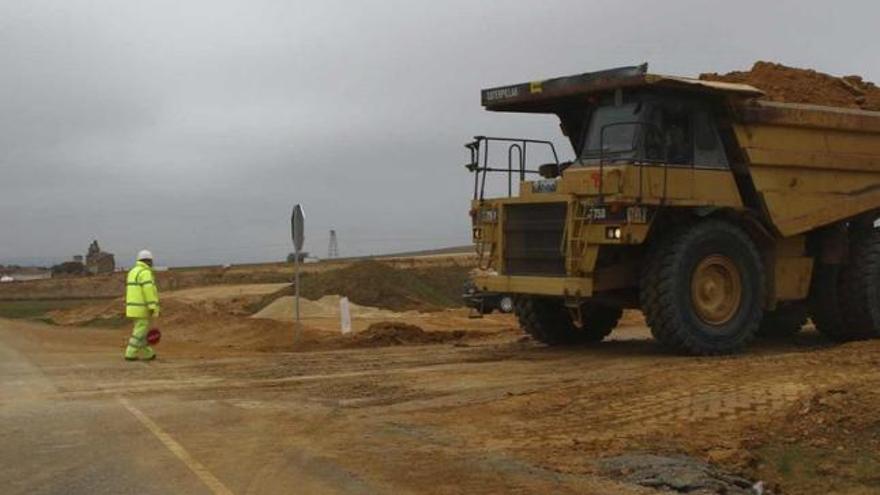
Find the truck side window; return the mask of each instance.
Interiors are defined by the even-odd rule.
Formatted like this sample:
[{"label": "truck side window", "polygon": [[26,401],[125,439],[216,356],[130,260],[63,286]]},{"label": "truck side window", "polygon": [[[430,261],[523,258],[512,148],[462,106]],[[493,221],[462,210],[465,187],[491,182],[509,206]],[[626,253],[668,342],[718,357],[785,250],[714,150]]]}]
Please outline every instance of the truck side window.
[{"label": "truck side window", "polygon": [[676,165],[689,165],[693,163],[693,141],[692,122],[690,109],[684,105],[676,105],[667,107],[662,109],[662,126],[665,136],[665,143],[668,155],[668,163]]},{"label": "truck side window", "polygon": [[645,154],[648,159],[667,163],[673,165],[692,165],[694,152],[692,121],[692,113],[689,106],[678,103],[669,102],[654,106],[648,121],[657,127],[649,128],[645,141]]},{"label": "truck side window", "polygon": [[694,149],[694,165],[698,167],[709,168],[728,169],[728,162],[721,143],[714,120],[708,111],[704,109],[698,109],[694,114],[694,120],[695,124],[694,129],[695,144]]}]

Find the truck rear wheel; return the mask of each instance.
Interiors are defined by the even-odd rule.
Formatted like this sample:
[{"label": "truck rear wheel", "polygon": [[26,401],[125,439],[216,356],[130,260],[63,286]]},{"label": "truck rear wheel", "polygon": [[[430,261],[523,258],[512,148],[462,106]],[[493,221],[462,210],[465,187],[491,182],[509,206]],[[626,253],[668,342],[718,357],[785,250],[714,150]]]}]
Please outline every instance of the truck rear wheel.
[{"label": "truck rear wheel", "polygon": [[661,240],[649,255],[642,276],[640,295],[641,305],[653,334],[663,345],[680,352],[705,355],[734,353],[741,350],[754,338],[761,321],[765,287],[762,259],[753,242],[743,230],[729,223],[716,220],[707,220],[677,232]]},{"label": "truck rear wheel", "polygon": [[621,309],[588,304],[583,305],[582,312],[583,324],[576,325],[572,319],[570,313],[561,299],[555,298],[535,296],[521,296],[516,299],[515,310],[521,328],[533,338],[538,341],[551,346],[568,345],[599,342],[609,335],[616,325],[622,313]]},{"label": "truck rear wheel", "polygon": [[813,273],[810,290],[809,307],[809,312],[817,331],[827,338],[837,341],[844,341],[852,339],[848,335],[850,331],[848,323],[844,320],[844,316],[841,306],[840,279],[841,265],[816,263]]},{"label": "truck rear wheel", "polygon": [[807,322],[807,309],[806,304],[799,302],[782,303],[774,310],[765,312],[758,331],[758,336],[766,338],[782,338],[791,337],[798,333]]},{"label": "truck rear wheel", "polygon": [[840,273],[839,289],[844,297],[840,298],[841,308],[847,329],[844,335],[847,340],[854,340],[880,337],[880,232],[871,229],[855,235],[851,242],[849,263],[843,266]]}]

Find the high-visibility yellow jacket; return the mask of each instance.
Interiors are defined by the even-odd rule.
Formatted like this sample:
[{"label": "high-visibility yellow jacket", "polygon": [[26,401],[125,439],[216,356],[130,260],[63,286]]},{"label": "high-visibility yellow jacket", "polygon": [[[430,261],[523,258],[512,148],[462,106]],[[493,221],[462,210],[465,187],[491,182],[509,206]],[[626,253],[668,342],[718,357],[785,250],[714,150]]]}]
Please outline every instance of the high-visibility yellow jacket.
[{"label": "high-visibility yellow jacket", "polygon": [[159,316],[159,299],[158,292],[151,267],[142,261],[138,261],[136,264],[128,273],[126,281],[126,316],[130,318],[146,318]]}]

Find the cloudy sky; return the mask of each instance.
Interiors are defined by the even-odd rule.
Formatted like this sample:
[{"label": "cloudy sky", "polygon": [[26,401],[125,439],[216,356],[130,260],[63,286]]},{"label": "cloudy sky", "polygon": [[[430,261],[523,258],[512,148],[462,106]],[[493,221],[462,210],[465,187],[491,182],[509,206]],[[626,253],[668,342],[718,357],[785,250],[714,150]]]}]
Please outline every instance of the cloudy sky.
[{"label": "cloudy sky", "polygon": [[306,248],[317,255],[326,255],[329,228],[337,229],[342,256],[467,244],[469,240],[468,204],[471,188],[462,142],[478,133],[558,138],[555,118],[485,113],[479,106],[479,88],[649,61],[654,72],[682,75],[747,68],[759,58],[880,81],[880,41],[873,34],[880,11],[877,1],[597,1],[402,1],[188,0],[160,1],[0,0],[0,263],[59,260],[84,251],[93,237],[125,264],[140,247],[150,247],[165,265],[279,260],[289,251],[289,213],[294,202],[305,204],[308,226]]}]

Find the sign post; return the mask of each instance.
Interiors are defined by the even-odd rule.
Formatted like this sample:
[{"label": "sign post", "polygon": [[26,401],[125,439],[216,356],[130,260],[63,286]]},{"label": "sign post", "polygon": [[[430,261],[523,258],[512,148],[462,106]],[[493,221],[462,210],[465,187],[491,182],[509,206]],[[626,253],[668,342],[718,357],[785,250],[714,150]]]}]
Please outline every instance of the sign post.
[{"label": "sign post", "polygon": [[291,217],[291,231],[294,248],[295,264],[295,278],[294,282],[295,288],[295,332],[297,337],[301,336],[302,326],[300,320],[300,261],[302,249],[304,241],[304,212],[301,204],[296,204],[293,209]]}]

